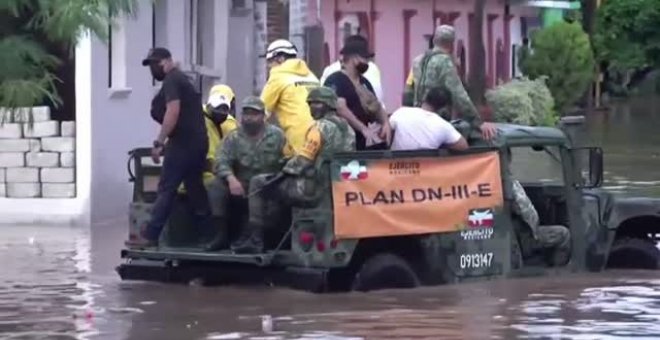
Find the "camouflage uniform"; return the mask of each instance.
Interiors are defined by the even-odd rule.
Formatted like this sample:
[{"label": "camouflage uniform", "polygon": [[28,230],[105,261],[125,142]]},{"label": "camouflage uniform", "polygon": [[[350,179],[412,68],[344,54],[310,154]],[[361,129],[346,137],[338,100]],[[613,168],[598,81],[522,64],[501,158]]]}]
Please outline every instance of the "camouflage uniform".
[{"label": "camouflage uniform", "polygon": [[545,250],[552,250],[551,263],[556,266],[565,264],[569,259],[571,250],[570,233],[568,229],[564,226],[559,225],[545,226],[540,226],[538,214],[531,201],[526,194],[520,182],[516,180],[512,180],[514,200],[512,207],[513,213],[521,217],[522,219],[529,228],[519,228],[517,232],[524,257],[529,257],[536,249]]},{"label": "camouflage uniform", "polygon": [[[240,127],[229,134],[216,155],[217,160],[214,171],[217,177],[208,190],[213,204],[212,208],[215,215],[222,219],[227,219],[226,210],[230,192],[227,183],[227,177],[231,175],[235,176],[247,192],[251,179],[260,174],[278,172],[283,166],[283,151],[286,141],[283,131],[276,126],[266,123],[264,133],[258,141],[251,137]],[[243,109],[248,108],[263,111],[265,106],[258,97],[247,97],[243,102]]]},{"label": "camouflage uniform", "polygon": [[[294,157],[290,159],[278,175],[268,174],[255,176],[250,182],[249,192],[256,194],[249,198],[249,210],[250,214],[248,224],[254,228],[256,233],[261,234],[270,221],[274,221],[273,215],[282,216],[282,210],[288,209],[292,206],[301,207],[312,207],[317,204],[324,189],[329,187],[329,183],[324,183],[331,177],[326,172],[328,168],[322,167],[323,161],[331,158],[333,154],[340,152],[355,151],[355,132],[344,119],[336,115],[336,106],[337,98],[334,91],[326,87],[320,87],[310,91],[308,98],[308,103],[319,102],[325,105],[323,114],[317,117],[313,114],[315,121],[307,132],[304,146]],[[262,250],[248,245],[247,249],[236,249],[234,251],[257,252]],[[271,185],[267,184],[274,180],[276,176],[283,179]],[[273,212],[280,209],[279,213]]]},{"label": "camouflage uniform", "polygon": [[[436,46],[432,49],[416,57],[413,62],[413,80],[406,87],[406,93],[405,97],[412,98],[412,103],[407,103],[420,108],[427,91],[434,87],[439,87],[447,89],[451,94],[452,107],[459,112],[464,120],[474,127],[482,125],[481,119],[476,109],[468,95],[461,81],[455,66],[452,56]],[[443,25],[436,29],[435,36],[447,39],[453,39],[454,35],[454,30],[451,26]],[[449,120],[452,116],[446,109],[442,109],[438,114]]]}]

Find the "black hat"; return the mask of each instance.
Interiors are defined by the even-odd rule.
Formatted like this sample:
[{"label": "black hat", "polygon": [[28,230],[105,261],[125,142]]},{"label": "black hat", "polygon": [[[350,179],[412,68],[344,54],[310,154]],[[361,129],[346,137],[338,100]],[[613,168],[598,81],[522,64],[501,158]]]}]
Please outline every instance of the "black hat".
[{"label": "black hat", "polygon": [[365,40],[361,41],[357,39],[351,39],[350,37],[346,39],[346,42],[340,52],[341,55],[346,56],[358,55],[365,58],[373,58],[375,54],[371,52],[369,52],[368,45]]},{"label": "black hat", "polygon": [[151,62],[156,61],[160,61],[162,60],[171,58],[171,54],[169,50],[165,48],[160,47],[157,47],[150,49],[146,58],[142,60],[142,65],[145,66],[149,65]]}]

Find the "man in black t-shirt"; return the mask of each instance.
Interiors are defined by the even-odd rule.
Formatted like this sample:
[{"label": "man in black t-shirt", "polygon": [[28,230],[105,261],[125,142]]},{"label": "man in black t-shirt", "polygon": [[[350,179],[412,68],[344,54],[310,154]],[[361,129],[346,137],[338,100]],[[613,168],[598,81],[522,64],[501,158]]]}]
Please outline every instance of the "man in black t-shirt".
[{"label": "man in black t-shirt", "polygon": [[[334,90],[338,98],[337,109],[338,115],[344,118],[355,131],[357,150],[378,149],[387,149],[389,145],[391,134],[388,117],[381,104],[377,99],[373,86],[363,75],[369,68],[368,59],[374,55],[368,51],[368,47],[364,41],[354,40],[346,43],[340,52],[342,56],[342,70],[331,74],[325,81],[323,85]],[[376,131],[371,127],[373,123],[380,123],[381,127]]]},{"label": "man in black t-shirt", "polygon": [[144,245],[156,247],[161,232],[172,208],[179,186],[183,182],[186,188],[191,209],[198,223],[204,223],[210,215],[210,210],[207,193],[203,184],[202,174],[205,169],[208,140],[201,103],[201,96],[185,74],[174,65],[170,52],[164,48],[153,48],[142,62],[142,66],[148,66],[154,79],[163,83],[161,89],[152,102],[151,116],[161,125],[160,133],[154,141],[151,155],[154,162],[160,164],[160,155],[165,155],[159,182],[157,199],[153,207],[151,219],[146,228],[141,234],[146,241]]}]

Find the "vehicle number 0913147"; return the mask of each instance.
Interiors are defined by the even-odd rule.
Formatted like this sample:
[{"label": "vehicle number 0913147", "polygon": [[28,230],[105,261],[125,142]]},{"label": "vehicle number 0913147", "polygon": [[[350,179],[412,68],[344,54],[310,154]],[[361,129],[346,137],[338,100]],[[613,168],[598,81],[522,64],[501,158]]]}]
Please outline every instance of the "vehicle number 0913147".
[{"label": "vehicle number 0913147", "polygon": [[487,268],[491,266],[493,255],[493,253],[478,253],[474,254],[464,254],[460,255],[460,269],[481,268]]}]

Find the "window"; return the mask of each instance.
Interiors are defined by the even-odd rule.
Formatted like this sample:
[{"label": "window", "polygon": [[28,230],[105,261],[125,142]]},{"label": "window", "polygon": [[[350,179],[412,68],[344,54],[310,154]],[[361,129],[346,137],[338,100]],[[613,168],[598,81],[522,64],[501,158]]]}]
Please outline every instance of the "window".
[{"label": "window", "polygon": [[218,64],[222,64],[222,60],[215,60],[219,58],[216,46],[222,38],[217,35],[225,32],[219,32],[220,23],[222,18],[217,18],[216,14],[221,13],[219,6],[225,6],[228,11],[228,3],[224,1],[204,0],[186,0],[184,7],[186,22],[184,36],[184,45],[185,53],[184,57],[185,69],[196,76],[201,87],[200,91],[205,94],[212,85],[221,79],[222,72],[214,68]]},{"label": "window", "polygon": [[114,24],[110,25],[108,30],[109,34],[108,45],[108,88],[115,89],[124,89],[127,87],[126,80],[126,47],[125,24],[124,20],[121,19],[117,19]]},{"label": "window", "polygon": [[517,147],[511,148],[511,160],[509,167],[514,179],[516,179],[522,183],[549,183],[553,184],[564,185],[564,177],[560,149],[556,146],[546,146],[542,148],[523,147]]}]

